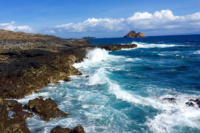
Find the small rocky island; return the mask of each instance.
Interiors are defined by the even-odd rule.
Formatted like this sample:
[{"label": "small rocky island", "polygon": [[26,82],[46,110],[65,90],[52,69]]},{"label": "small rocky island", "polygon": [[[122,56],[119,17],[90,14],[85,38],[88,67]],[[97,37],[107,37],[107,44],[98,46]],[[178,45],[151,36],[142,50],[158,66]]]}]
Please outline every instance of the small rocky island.
[{"label": "small rocky island", "polygon": [[96,39],[96,37],[92,37],[86,36],[88,37],[84,37],[82,38],[86,40],[89,39]]},{"label": "small rocky island", "polygon": [[[56,83],[60,80],[66,81],[70,81],[69,75],[80,75],[82,74],[79,70],[72,66],[75,63],[81,62],[85,57],[88,51],[98,47],[111,51],[121,50],[123,48],[134,48],[138,46],[134,44],[124,45],[93,45],[88,41],[84,39],[62,39],[62,38],[50,35],[36,34],[9,31],[0,29],[0,98],[0,133],[13,133],[17,132],[22,133],[30,133],[30,131],[26,125],[26,119],[34,114],[40,117],[41,121],[49,121],[61,117],[68,117],[70,114],[59,109],[57,104],[52,98],[43,99],[43,97],[39,97],[31,100],[27,103],[23,105],[16,100],[9,100],[12,99],[20,99],[32,94],[32,92],[37,93],[37,90],[42,88],[51,83]],[[85,133],[84,128],[79,125],[75,125],[74,129],[70,129],[66,127],[60,127],[59,125],[55,125],[55,128],[51,129],[51,133]],[[10,117],[9,112],[14,112]]]},{"label": "small rocky island", "polygon": [[131,31],[126,35],[125,34],[124,38],[142,38],[146,36],[144,34],[139,32],[139,33],[134,32],[136,31]]}]

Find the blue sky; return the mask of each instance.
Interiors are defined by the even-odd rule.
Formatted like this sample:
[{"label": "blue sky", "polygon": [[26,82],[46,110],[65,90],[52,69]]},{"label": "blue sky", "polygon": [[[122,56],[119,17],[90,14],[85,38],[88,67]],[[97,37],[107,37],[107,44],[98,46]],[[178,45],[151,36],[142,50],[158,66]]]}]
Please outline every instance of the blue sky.
[{"label": "blue sky", "polygon": [[193,34],[200,33],[200,0],[142,0],[144,1],[131,0],[63,0],[0,0],[0,29],[3,29],[15,31],[21,31],[35,33],[51,34],[66,38],[81,38],[85,36],[106,37],[121,37],[131,30],[139,31],[148,36],[157,35],[186,34]]}]

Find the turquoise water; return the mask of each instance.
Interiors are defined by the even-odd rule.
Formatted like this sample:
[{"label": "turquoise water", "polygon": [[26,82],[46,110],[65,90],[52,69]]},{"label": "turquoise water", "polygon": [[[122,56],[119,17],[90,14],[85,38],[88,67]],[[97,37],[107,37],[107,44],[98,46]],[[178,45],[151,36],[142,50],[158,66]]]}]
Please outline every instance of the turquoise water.
[{"label": "turquoise water", "polygon": [[[57,84],[51,84],[30,96],[25,97],[19,101],[25,104],[29,100],[39,96],[46,98],[51,98],[55,100],[61,110],[71,114],[68,118],[59,118],[48,122],[42,121],[35,115],[27,119],[27,123],[32,132],[44,132],[49,133],[52,128],[58,125],[65,127],[73,128],[78,125],[82,125],[87,133],[139,133],[143,132],[164,133],[171,133],[200,132],[200,109],[187,106],[185,103],[190,99],[199,98],[200,90],[200,35],[194,35],[192,36],[173,36],[153,37],[129,39],[117,38],[88,40],[95,44],[128,44],[135,43],[139,47],[135,49],[125,49],[121,51],[109,52],[98,48],[88,52],[87,57],[82,63],[78,63],[74,65],[77,68],[84,74],[81,76],[71,76],[72,81],[68,82],[61,81]],[[169,103],[162,100],[164,98],[172,98],[176,98],[177,103]]]}]

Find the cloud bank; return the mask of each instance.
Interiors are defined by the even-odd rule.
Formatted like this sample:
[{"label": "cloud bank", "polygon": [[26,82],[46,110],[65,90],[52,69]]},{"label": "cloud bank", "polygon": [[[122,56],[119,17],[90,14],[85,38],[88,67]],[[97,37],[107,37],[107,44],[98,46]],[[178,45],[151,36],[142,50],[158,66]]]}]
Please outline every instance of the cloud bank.
[{"label": "cloud bank", "polygon": [[102,31],[106,31],[104,32],[111,31],[120,31],[137,30],[142,31],[149,30],[147,31],[154,30],[160,30],[181,29],[195,29],[200,28],[200,12],[195,13],[193,14],[182,16],[175,16],[172,11],[168,10],[160,10],[162,11],[157,11],[152,14],[147,12],[142,12],[144,13],[138,12],[134,13],[133,16],[126,18],[115,19],[111,18],[89,18],[86,20],[82,22],[76,23],[70,23],[58,25],[52,28],[50,31],[55,33],[60,32],[90,32],[97,31],[95,32]]},{"label": "cloud bank", "polygon": [[0,23],[0,29],[3,29],[13,31],[19,31],[28,32],[32,32],[33,31],[32,28],[26,25],[22,26],[17,26],[13,25],[15,24],[15,21],[13,21],[9,23]]}]

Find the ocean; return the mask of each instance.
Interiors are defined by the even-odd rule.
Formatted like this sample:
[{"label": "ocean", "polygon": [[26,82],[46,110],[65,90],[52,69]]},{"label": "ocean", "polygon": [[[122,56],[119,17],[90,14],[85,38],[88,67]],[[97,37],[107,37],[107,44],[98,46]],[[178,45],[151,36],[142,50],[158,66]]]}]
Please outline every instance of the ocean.
[{"label": "ocean", "polygon": [[[134,49],[124,49],[120,51],[109,52],[103,49],[97,48],[89,52],[83,62],[74,64],[83,74],[82,76],[71,76],[71,81],[67,82],[61,81],[55,84],[50,84],[37,92],[18,101],[25,104],[31,99],[41,96],[45,98],[52,98],[58,105],[60,109],[70,114],[68,118],[60,118],[52,120],[48,122],[42,121],[38,116],[34,115],[26,120],[29,129],[33,132],[48,133],[56,126],[72,128],[78,125],[82,125],[87,133],[187,133],[195,133],[200,132],[200,109],[186,105],[185,103],[192,99],[200,98],[200,35],[182,35],[178,36],[163,36],[140,38],[109,38],[88,40],[94,44],[136,44],[139,46]],[[176,103],[167,102],[163,100],[165,98],[176,98]]]}]

